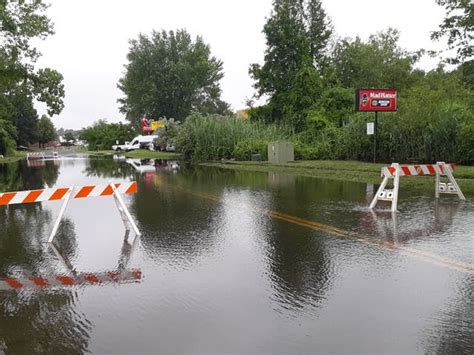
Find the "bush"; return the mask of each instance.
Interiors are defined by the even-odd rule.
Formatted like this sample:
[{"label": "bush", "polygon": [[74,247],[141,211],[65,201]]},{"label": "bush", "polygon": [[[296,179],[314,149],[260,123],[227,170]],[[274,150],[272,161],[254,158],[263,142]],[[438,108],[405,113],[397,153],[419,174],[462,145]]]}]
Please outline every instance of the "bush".
[{"label": "bush", "polygon": [[266,125],[259,123],[253,123],[234,116],[208,115],[202,115],[198,113],[194,113],[189,116],[181,127],[176,138],[177,148],[184,158],[194,160],[202,161],[226,159],[232,158],[236,147],[239,142],[247,140],[260,140],[264,142],[279,139],[283,137],[281,130],[272,125]]},{"label": "bush", "polygon": [[102,120],[100,120],[91,126],[83,130],[80,135],[80,138],[88,142],[90,150],[108,150],[112,148],[112,145],[116,144],[117,139],[122,144],[126,141],[130,141],[136,134],[129,124],[116,123],[118,124],[113,123],[109,124]]},{"label": "bush", "polygon": [[233,156],[236,160],[245,161],[251,160],[251,154],[261,154],[263,160],[268,160],[268,145],[269,141],[257,139],[247,139],[241,141],[237,143],[234,149]]},{"label": "bush", "polygon": [[468,123],[463,125],[460,130],[460,162],[470,164],[474,163],[474,122],[472,123]]},{"label": "bush", "polygon": [[162,147],[166,147],[167,145],[174,146],[176,145],[175,141],[179,131],[180,126],[180,122],[173,119],[165,119],[167,118],[161,120],[165,127],[161,129],[157,132],[158,137],[154,141],[155,146]]},{"label": "bush", "polygon": [[15,139],[16,137],[16,130],[12,123],[4,120],[0,120],[0,154],[5,156],[10,155],[14,152],[16,145]]}]

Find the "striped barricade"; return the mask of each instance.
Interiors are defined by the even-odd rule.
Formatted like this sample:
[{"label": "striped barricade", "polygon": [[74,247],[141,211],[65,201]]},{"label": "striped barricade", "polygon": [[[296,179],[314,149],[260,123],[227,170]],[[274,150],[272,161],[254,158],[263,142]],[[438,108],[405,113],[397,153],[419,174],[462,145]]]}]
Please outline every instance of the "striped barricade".
[{"label": "striped barricade", "polygon": [[70,199],[83,199],[93,197],[113,196],[127,231],[129,231],[131,226],[137,236],[141,235],[121,196],[123,194],[133,194],[137,192],[137,182],[124,182],[122,183],[112,183],[101,185],[92,185],[77,187],[69,187],[45,189],[25,191],[11,192],[0,193],[0,206],[19,204],[25,204],[52,201],[64,201],[57,220],[54,226],[50,237],[48,241],[52,242],[57,231],[68,203]]},{"label": "striped barricade", "polygon": [[[51,201],[55,201],[66,200],[68,193],[73,192],[71,199],[76,199],[105,196],[111,196],[115,193],[110,183],[102,185],[93,185],[78,187],[55,188],[25,191],[0,193],[0,205],[23,204]],[[117,193],[126,194],[133,194],[137,192],[137,186],[136,182],[126,182],[124,183],[115,183],[114,185]]]},{"label": "striped barricade", "polygon": [[37,276],[24,277],[20,278],[12,277],[0,278],[0,290],[40,289],[45,289],[59,287],[69,287],[89,285],[101,285],[114,283],[118,284],[136,282],[140,282],[142,278],[141,270],[137,269],[132,269],[130,270],[124,270],[119,272],[115,271],[96,273],[83,273],[75,275],[63,275],[47,276],[43,277]]},{"label": "striped barricade", "polygon": [[44,152],[33,152],[31,153],[27,153],[27,160],[30,160],[45,159],[45,155]]},{"label": "striped barricade", "polygon": [[[431,175],[436,177],[435,190],[436,199],[441,194],[457,194],[461,200],[466,200],[452,173],[455,171],[455,164],[447,164],[443,162],[439,162],[435,164],[415,165],[399,165],[398,163],[394,163],[389,167],[384,167],[381,171],[382,183],[379,188],[370,205],[370,209],[373,209],[376,205],[378,201],[388,201],[392,204],[391,208],[392,212],[396,212],[397,210],[399,186],[399,180],[401,176],[429,176]],[[386,188],[390,179],[393,179],[393,188]],[[442,177],[446,177],[448,181],[444,182],[441,181]]]}]

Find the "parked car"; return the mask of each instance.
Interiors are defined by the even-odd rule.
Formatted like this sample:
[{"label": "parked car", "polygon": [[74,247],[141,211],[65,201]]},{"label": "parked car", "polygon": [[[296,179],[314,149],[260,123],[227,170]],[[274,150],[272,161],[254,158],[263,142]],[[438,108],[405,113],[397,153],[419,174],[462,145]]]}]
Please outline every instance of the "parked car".
[{"label": "parked car", "polygon": [[131,143],[127,142],[126,141],[124,145],[113,145],[112,148],[115,151],[129,151],[141,149],[147,149],[154,150],[153,141],[157,137],[153,135],[143,136],[140,135],[136,137],[130,142]]}]

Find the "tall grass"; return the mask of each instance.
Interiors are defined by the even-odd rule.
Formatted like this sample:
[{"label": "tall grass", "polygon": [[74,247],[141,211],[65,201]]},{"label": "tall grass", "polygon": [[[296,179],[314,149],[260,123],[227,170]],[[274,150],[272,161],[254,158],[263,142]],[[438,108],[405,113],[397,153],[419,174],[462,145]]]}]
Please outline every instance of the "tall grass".
[{"label": "tall grass", "polygon": [[[237,154],[242,155],[242,159],[249,158],[250,152],[263,153],[261,147],[271,141],[285,138],[287,135],[284,128],[258,123],[249,122],[234,116],[206,115],[202,115],[198,113],[192,113],[181,127],[175,141],[179,150],[185,159],[204,161],[226,159],[232,158]],[[240,148],[236,152],[236,147]]]}]

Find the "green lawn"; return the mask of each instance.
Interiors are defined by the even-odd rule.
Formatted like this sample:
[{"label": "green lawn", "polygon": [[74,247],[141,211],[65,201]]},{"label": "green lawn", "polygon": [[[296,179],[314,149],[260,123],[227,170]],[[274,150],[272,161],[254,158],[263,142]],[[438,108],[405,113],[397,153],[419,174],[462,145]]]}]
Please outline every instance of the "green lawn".
[{"label": "green lawn", "polygon": [[[213,166],[228,169],[263,172],[278,172],[297,175],[348,181],[379,184],[382,180],[380,174],[381,168],[389,164],[377,164],[352,161],[298,161],[275,165],[267,162],[247,162],[225,161],[224,162],[206,163],[200,165]],[[465,195],[474,196],[474,166],[457,166],[454,175]],[[418,177],[402,177],[400,184],[401,188],[413,190],[434,191],[434,176],[420,176]]]},{"label": "green lawn", "polygon": [[0,156],[0,163],[9,163],[17,161],[25,158],[26,156],[26,152],[20,151],[15,151],[13,155],[1,158]]},{"label": "green lawn", "polygon": [[148,151],[150,150],[136,150],[138,151],[133,151],[125,153],[125,156],[130,158],[147,159],[178,159],[180,158],[180,154],[172,152]]},{"label": "green lawn", "polygon": [[[166,152],[143,150],[135,150],[137,151],[123,152],[124,156],[128,158],[147,159],[179,159],[180,157],[179,153],[170,152]],[[80,151],[93,157],[98,157],[111,156],[118,153],[112,150],[94,151],[81,150]]]}]

